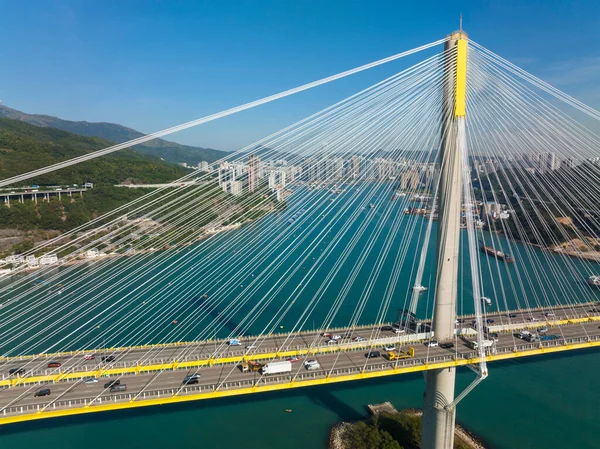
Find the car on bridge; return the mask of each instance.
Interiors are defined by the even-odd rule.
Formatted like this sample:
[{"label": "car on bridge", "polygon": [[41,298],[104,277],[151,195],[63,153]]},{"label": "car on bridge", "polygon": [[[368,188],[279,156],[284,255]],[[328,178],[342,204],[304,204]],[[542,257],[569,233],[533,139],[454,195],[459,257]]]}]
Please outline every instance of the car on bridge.
[{"label": "car on bridge", "polygon": [[198,384],[201,376],[201,375],[197,373],[185,377],[183,381],[183,385],[185,385]]},{"label": "car on bridge", "polygon": [[369,352],[365,354],[365,357],[369,359],[374,358],[380,357],[381,355],[379,351],[369,351]]},{"label": "car on bridge", "polygon": [[111,388],[115,386],[120,385],[120,379],[114,379],[116,380],[112,380],[104,384],[104,389],[109,388]]},{"label": "car on bridge", "polygon": [[382,326],[381,329],[381,331],[393,331],[394,328],[391,326]]},{"label": "car on bridge", "polygon": [[109,356],[102,356],[101,358],[102,362],[114,362],[116,359],[116,357],[111,355]]},{"label": "car on bridge", "polygon": [[98,383],[98,379],[95,377],[86,377],[88,378],[84,378],[83,382],[85,383],[83,384],[89,385],[93,384]]},{"label": "car on bridge", "polygon": [[95,359],[95,355],[93,354],[87,354],[85,355],[84,356],[84,360],[93,360]]},{"label": "car on bridge", "polygon": [[495,322],[495,320],[491,319],[486,319],[486,323],[489,324],[491,324]]},{"label": "car on bridge", "polygon": [[320,365],[317,360],[311,359],[304,362],[304,364],[305,368],[310,370],[311,369],[316,369],[320,368]]},{"label": "car on bridge", "polygon": [[38,391],[34,394],[34,397],[40,397],[47,396],[51,394],[51,390],[49,388],[45,388]]},{"label": "car on bridge", "polygon": [[47,367],[50,368],[57,368],[61,366],[62,364],[59,362],[54,361],[49,363],[48,363]]},{"label": "car on bridge", "polygon": [[115,385],[110,388],[110,392],[112,393],[121,392],[127,391],[127,386],[124,384],[118,384],[120,385]]},{"label": "car on bridge", "polygon": [[517,314],[513,313],[508,314],[508,317],[511,318],[516,318],[517,316]]},{"label": "car on bridge", "polygon": [[438,341],[434,339],[431,340],[425,343],[426,346],[431,347],[438,347]]},{"label": "car on bridge", "polygon": [[360,336],[356,336],[351,339],[356,342],[361,342],[367,340],[364,337]]},{"label": "car on bridge", "polygon": [[445,349],[450,349],[454,348],[454,343],[450,342],[446,342],[444,343],[440,343],[439,346],[440,348]]},{"label": "car on bridge", "polygon": [[227,344],[230,346],[239,346],[241,345],[239,339],[231,339],[227,341]]},{"label": "car on bridge", "polygon": [[293,363],[298,362],[300,360],[299,357],[293,356],[289,357],[286,360]]},{"label": "car on bridge", "polygon": [[396,351],[396,347],[394,346],[386,346],[385,345],[384,350],[389,352],[390,351]]},{"label": "car on bridge", "polygon": [[26,370],[23,368],[13,368],[9,370],[9,375],[21,375],[26,373]]}]

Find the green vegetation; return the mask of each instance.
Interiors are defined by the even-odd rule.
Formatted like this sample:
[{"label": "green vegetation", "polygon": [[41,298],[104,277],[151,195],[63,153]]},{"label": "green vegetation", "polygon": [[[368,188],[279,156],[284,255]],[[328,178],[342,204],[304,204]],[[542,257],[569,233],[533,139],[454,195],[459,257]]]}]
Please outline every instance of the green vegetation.
[{"label": "green vegetation", "polygon": [[[85,137],[52,128],[41,128],[15,120],[0,118],[0,180],[85,154],[112,145],[110,141],[94,137]],[[118,152],[40,176],[20,184],[61,185],[82,184],[89,181],[95,184],[112,185],[131,179],[145,183],[155,183],[168,182],[184,175],[189,171],[178,165],[166,163],[159,158],[146,156],[127,149]]]},{"label": "green vegetation", "polygon": [[361,422],[355,423],[348,432],[346,441],[347,447],[354,449],[404,449],[389,433],[379,427],[376,419],[372,419],[369,423]]},{"label": "green vegetation", "polygon": [[[16,229],[22,232],[22,241],[11,248],[3,248],[6,254],[13,252],[20,253],[29,249],[39,242],[76,228],[148,193],[149,189],[114,187],[126,180],[142,183],[155,184],[169,182],[188,173],[183,167],[127,150],[116,153],[79,164],[26,181],[30,185],[39,185],[40,192],[46,186],[64,186],[92,182],[95,187],[81,194],[63,189],[60,196],[52,194],[47,202],[38,197],[38,202],[28,199],[21,203],[13,199],[10,207],[0,204],[0,229]],[[147,213],[161,206],[160,227],[147,236],[141,225],[139,232],[128,231],[111,239],[124,253],[134,241],[139,248],[155,248],[165,240],[171,245],[197,240],[204,235],[202,228],[207,226],[214,227],[257,219],[274,210],[285,207],[285,203],[274,202],[272,192],[261,182],[254,193],[232,196],[222,191],[215,179],[213,183],[192,185],[173,195],[168,195],[168,191],[150,205],[134,213],[140,204],[129,206],[94,225],[99,227],[116,218],[127,217],[128,221],[140,218],[147,219]],[[75,157],[111,144],[107,141],[92,137],[85,137],[50,128],[41,128],[18,121],[0,118],[0,179],[6,178]],[[73,251],[85,242],[60,250],[59,258]],[[185,233],[179,227],[183,214],[186,227]]]},{"label": "green vegetation", "polygon": [[[4,106],[0,104],[0,117],[17,120],[40,127],[58,129],[83,136],[98,137],[113,142],[120,143],[144,136],[144,134],[121,125],[110,123],[96,123],[92,122],[63,120],[59,118],[46,115],[29,114]],[[159,139],[155,139],[134,147],[135,152],[147,155],[161,157],[165,160],[177,163],[186,162],[195,166],[202,160],[210,162],[226,157],[226,152],[205,148],[193,147]]]},{"label": "green vegetation", "polygon": [[[0,228],[18,229],[27,231],[37,229],[66,231],[85,223],[92,219],[145,194],[148,190],[121,188],[113,186],[128,179],[143,183],[164,183],[185,175],[189,171],[182,167],[164,162],[157,158],[142,155],[129,150],[123,151],[69,167],[29,180],[27,184],[50,185],[68,185],[94,182],[94,188],[83,195],[75,194],[70,198],[65,191],[60,201],[57,196],[51,196],[49,202],[42,201],[12,202],[10,209],[5,205],[0,206]],[[56,129],[36,127],[16,120],[0,118],[0,180],[75,157],[111,145],[109,141],[97,138],[80,136]]]},{"label": "green vegetation", "polygon": [[[422,430],[422,417],[408,411],[404,411],[396,414],[383,413],[372,417],[366,421],[362,421],[352,424],[350,428],[345,435],[345,443],[346,447],[354,449],[419,449]],[[464,442],[456,440],[454,447],[456,449],[468,449]]]}]

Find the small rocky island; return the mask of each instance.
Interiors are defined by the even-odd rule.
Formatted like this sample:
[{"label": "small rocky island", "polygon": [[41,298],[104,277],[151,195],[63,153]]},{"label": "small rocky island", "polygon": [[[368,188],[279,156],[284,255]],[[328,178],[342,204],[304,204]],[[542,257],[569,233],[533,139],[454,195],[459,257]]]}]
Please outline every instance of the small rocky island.
[{"label": "small rocky island", "polygon": [[[368,406],[371,415],[368,419],[352,423],[343,422],[336,425],[331,431],[329,441],[329,449],[419,449],[422,425],[422,410],[410,409],[399,411],[389,402],[384,403]],[[485,449],[484,445],[475,437],[460,426],[456,425],[454,449]]]}]

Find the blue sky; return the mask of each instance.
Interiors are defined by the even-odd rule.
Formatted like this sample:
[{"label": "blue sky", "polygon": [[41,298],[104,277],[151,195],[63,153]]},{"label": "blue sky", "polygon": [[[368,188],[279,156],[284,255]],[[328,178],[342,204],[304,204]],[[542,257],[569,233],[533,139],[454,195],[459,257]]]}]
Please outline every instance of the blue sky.
[{"label": "blue sky", "polygon": [[[166,0],[73,1],[61,0],[3,0],[0,18],[3,40],[0,50],[0,99],[5,105],[27,112],[54,115],[65,119],[116,122],[147,133],[188,121],[439,39],[458,27],[458,13],[463,12],[464,27],[472,39],[599,110],[600,104],[600,1],[509,0],[433,2],[325,0],[200,1]],[[424,53],[261,107],[169,137],[173,141],[226,150],[237,149],[376,82],[424,58]]]}]

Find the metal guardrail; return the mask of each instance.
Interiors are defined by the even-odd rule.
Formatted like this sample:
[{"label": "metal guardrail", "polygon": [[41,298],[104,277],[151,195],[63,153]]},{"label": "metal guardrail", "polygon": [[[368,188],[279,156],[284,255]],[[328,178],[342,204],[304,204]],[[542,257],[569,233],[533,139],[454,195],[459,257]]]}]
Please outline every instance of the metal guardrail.
[{"label": "metal guardrail", "polygon": [[[2,416],[68,408],[92,407],[109,403],[132,401],[138,401],[152,398],[171,397],[175,395],[195,394],[220,390],[238,389],[238,388],[281,383],[314,379],[361,373],[366,372],[389,370],[413,366],[461,360],[469,360],[478,357],[478,353],[474,351],[465,353],[457,353],[426,358],[413,358],[368,365],[363,367],[359,366],[327,370],[316,370],[295,375],[275,376],[261,376],[257,383],[254,379],[225,382],[221,384],[200,385],[183,387],[180,392],[179,388],[162,389],[142,392],[137,394],[118,394],[96,398],[95,400],[83,399],[56,401],[46,406],[32,405],[9,407],[2,411]],[[535,343],[518,344],[512,347],[504,347],[496,349],[495,354],[501,354],[561,346],[576,343],[583,343],[591,341],[600,341],[600,336],[591,336],[589,337],[574,337],[567,339],[553,340]]]}]

